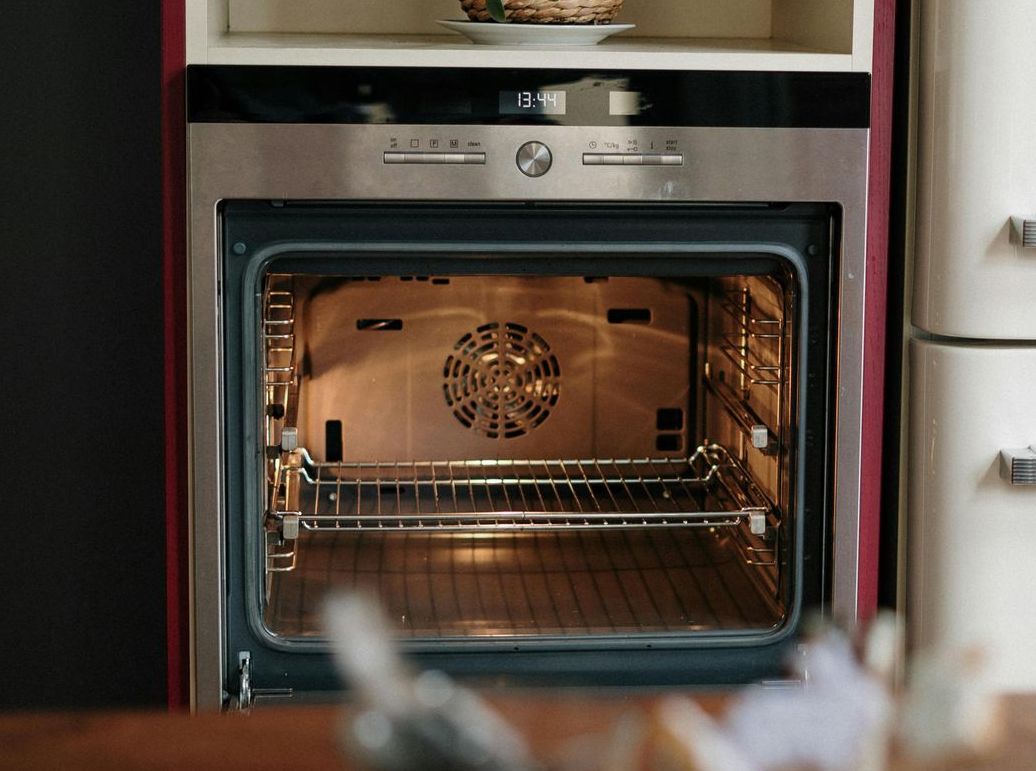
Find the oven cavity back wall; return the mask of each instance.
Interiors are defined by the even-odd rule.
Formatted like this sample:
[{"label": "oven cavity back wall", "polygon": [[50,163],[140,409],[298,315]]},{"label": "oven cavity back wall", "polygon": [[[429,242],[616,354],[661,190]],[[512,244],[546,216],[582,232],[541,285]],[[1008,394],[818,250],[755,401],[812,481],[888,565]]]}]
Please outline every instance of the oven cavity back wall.
[{"label": "oven cavity back wall", "polygon": [[[327,459],[327,421],[342,422],[342,460],[355,461],[418,459],[644,457],[686,453],[686,419],[694,396],[689,384],[693,346],[690,330],[696,319],[696,304],[682,285],[648,278],[510,277],[384,277],[377,280],[296,277],[295,282],[297,332],[300,359],[299,440],[318,459]],[[670,410],[663,415],[667,449],[659,449],[659,410]]]}]

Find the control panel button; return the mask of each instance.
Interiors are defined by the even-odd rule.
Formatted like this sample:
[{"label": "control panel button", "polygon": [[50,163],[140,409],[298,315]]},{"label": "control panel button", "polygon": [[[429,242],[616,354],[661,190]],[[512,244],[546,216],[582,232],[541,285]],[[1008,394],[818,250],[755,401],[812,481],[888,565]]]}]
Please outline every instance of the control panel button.
[{"label": "control panel button", "polygon": [[445,153],[423,152],[396,152],[388,151],[383,153],[383,163],[388,164],[473,164],[484,165],[486,161],[486,153]]},{"label": "control panel button", "polygon": [[516,162],[520,171],[527,176],[535,178],[544,175],[550,168],[552,164],[552,156],[550,150],[545,144],[535,141],[530,141],[522,145],[518,150],[516,156]]},{"label": "control panel button", "polygon": [[683,153],[584,153],[582,157],[583,165],[659,166],[664,165],[673,166],[683,165]]},{"label": "control panel button", "polygon": [[441,153],[421,152],[405,153],[404,163],[440,164],[445,162],[445,154]]}]

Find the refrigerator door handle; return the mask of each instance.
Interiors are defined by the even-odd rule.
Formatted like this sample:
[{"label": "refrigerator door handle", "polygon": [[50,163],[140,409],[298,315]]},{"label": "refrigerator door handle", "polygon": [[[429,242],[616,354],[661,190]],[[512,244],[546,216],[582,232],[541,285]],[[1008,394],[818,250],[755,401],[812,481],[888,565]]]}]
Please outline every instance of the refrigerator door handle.
[{"label": "refrigerator door handle", "polygon": [[1036,215],[1026,217],[1024,216],[1011,216],[1011,242],[1026,248],[1036,248]]},{"label": "refrigerator door handle", "polygon": [[1000,476],[1013,485],[1036,485],[1036,444],[1026,448],[1016,449],[1005,449],[1000,452]]}]

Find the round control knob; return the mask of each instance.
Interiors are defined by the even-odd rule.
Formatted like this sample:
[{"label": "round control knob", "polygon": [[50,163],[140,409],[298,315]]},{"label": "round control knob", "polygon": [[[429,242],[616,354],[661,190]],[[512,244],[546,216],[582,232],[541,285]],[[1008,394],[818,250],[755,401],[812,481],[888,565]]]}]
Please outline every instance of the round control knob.
[{"label": "round control knob", "polygon": [[552,162],[552,156],[550,150],[545,144],[535,141],[530,141],[522,145],[518,150],[516,156],[516,162],[520,171],[530,177],[539,177],[543,175],[550,169]]}]

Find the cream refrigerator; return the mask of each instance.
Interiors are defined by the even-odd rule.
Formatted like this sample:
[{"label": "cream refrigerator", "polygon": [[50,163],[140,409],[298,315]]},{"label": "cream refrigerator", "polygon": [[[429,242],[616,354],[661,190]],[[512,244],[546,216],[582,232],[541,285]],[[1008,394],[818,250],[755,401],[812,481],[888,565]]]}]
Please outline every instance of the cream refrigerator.
[{"label": "cream refrigerator", "polygon": [[1030,651],[1036,634],[1036,383],[1036,45],[1036,4],[1030,0],[923,0],[920,4],[916,226],[910,370],[907,560],[908,615],[912,647],[980,647],[984,652],[983,684],[996,691],[1036,689],[1036,659]]}]

